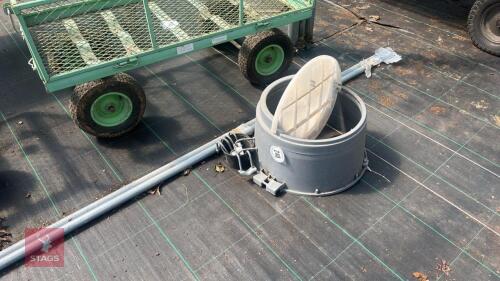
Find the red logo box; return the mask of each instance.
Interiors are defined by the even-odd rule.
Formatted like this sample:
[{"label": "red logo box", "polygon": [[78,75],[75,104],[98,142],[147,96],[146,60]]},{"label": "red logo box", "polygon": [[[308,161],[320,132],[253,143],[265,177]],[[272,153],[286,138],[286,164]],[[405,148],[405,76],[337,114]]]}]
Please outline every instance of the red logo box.
[{"label": "red logo box", "polygon": [[25,228],[25,266],[30,267],[64,267],[64,228]]}]

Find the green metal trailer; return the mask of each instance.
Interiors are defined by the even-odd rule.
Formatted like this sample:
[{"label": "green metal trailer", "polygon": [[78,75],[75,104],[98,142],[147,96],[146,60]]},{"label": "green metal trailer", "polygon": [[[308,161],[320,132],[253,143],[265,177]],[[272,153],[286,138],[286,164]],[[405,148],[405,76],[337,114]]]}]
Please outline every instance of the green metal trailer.
[{"label": "green metal trailer", "polygon": [[75,86],[71,107],[74,120],[84,131],[99,137],[114,137],[125,133],[137,125],[144,112],[146,100],[141,86],[131,77],[123,72],[229,41],[245,38],[240,48],[239,61],[242,72],[252,83],[265,84],[275,79],[288,68],[293,54],[293,46],[288,36],[276,28],[306,20],[313,16],[314,0],[11,0],[4,8],[7,13],[17,17],[21,31],[31,53],[31,65],[37,71],[47,90],[51,92]]}]

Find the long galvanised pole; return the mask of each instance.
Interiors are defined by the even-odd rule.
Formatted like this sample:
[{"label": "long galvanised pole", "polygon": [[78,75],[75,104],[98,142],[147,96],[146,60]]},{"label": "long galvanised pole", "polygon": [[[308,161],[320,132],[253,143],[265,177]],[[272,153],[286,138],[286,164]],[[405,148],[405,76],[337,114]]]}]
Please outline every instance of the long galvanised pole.
[{"label": "long galvanised pole", "polygon": [[[158,169],[132,182],[87,206],[56,222],[47,227],[49,229],[42,234],[48,235],[52,242],[60,239],[61,232],[56,230],[50,230],[62,227],[64,235],[68,235],[72,232],[83,227],[90,222],[106,214],[145,192],[191,167],[211,156],[215,154],[217,149],[217,143],[225,136],[221,136],[161,167]],[[382,63],[391,63],[396,62],[401,58],[391,48],[382,48],[377,50],[375,55],[365,60],[342,72],[342,83],[344,84],[355,77],[363,73],[367,73],[367,69]],[[21,240],[0,252],[0,271],[6,268],[17,261],[41,249],[42,244],[37,242],[33,237],[25,237],[25,239]],[[237,127],[234,131],[249,135],[253,134],[255,119],[252,120]],[[25,241],[33,241],[30,243]]]},{"label": "long galvanised pole", "polygon": [[[102,198],[82,209],[62,219],[51,225],[46,227],[47,230],[42,233],[44,237],[48,236],[51,241],[57,241],[61,239],[61,234],[67,235],[94,220],[119,207],[125,203],[140,195],[170,178],[181,173],[185,170],[202,161],[216,153],[216,146],[222,137],[219,137],[165,165],[154,171],[130,183],[118,190]],[[24,257],[37,252],[42,246],[34,234],[33,237],[27,237],[6,249],[1,252],[2,256],[0,259],[0,271]],[[235,131],[250,135],[253,133],[254,125],[254,119],[237,127]],[[62,228],[64,232],[59,231]]]}]

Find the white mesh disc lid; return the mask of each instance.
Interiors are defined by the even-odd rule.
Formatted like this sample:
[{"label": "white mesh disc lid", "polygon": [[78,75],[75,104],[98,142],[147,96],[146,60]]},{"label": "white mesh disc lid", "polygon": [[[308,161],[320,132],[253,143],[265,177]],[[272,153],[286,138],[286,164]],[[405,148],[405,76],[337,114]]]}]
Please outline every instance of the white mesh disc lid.
[{"label": "white mesh disc lid", "polygon": [[331,114],[341,87],[341,70],[339,64],[336,59],[330,56],[323,55],[314,58],[304,65],[293,78],[285,90],[279,102],[274,115],[271,128],[272,132],[276,134],[284,134],[303,139],[316,139],[324,128]]}]

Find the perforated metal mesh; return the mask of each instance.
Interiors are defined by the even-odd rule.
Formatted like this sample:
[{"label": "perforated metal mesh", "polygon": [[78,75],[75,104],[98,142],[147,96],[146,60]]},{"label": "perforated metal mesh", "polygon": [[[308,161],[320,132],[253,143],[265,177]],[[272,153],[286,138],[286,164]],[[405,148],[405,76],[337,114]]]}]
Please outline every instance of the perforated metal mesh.
[{"label": "perforated metal mesh", "polygon": [[[41,5],[31,8],[24,9],[22,13],[25,14],[30,14],[40,12],[47,10],[50,10],[54,8],[61,7],[68,5],[74,4],[75,3],[79,3],[84,2],[81,0],[57,0],[52,3]],[[17,0],[17,3],[24,3],[33,2],[32,0]]]},{"label": "perforated metal mesh", "polygon": [[[152,48],[151,42],[147,27],[143,5],[138,3],[111,8],[106,11],[100,11],[43,23],[29,28],[38,51],[49,74],[53,75],[74,70],[126,56],[131,45],[135,45],[138,50],[146,51]],[[130,44],[124,44],[121,39],[128,36],[132,39]],[[109,27],[117,23],[122,34]]]},{"label": "perforated metal mesh", "polygon": [[[84,12],[91,5],[102,5],[103,1],[87,2],[85,8],[74,9],[74,4],[82,4],[86,0],[61,0],[56,2],[22,10],[22,15],[41,22],[28,28],[32,35],[34,42],[46,68],[50,75],[60,74],[123,57],[131,54],[143,52],[153,48],[147,24],[144,3],[137,0],[109,2],[116,6]],[[239,0],[157,0],[149,2],[149,7],[158,45],[162,47],[239,26]],[[307,6],[308,0],[245,0],[244,5],[245,9],[244,23],[261,20],[297,9],[297,5]],[[62,8],[71,12],[60,16],[52,11]]]}]

